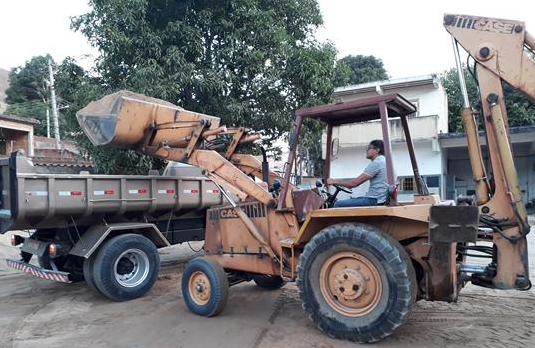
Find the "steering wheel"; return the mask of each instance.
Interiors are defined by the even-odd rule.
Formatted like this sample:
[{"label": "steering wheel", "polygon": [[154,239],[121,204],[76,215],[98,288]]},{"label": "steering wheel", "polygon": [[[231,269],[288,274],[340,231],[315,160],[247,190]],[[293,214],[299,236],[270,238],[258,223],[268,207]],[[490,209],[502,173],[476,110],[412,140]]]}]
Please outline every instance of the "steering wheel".
[{"label": "steering wheel", "polygon": [[335,189],[334,193],[330,193],[325,188],[322,192],[326,195],[326,198],[325,202],[327,208],[332,208],[337,200],[337,197],[340,191],[350,194],[353,192],[349,189],[338,185],[332,184],[332,186],[336,188]]},{"label": "steering wheel", "polygon": [[351,189],[350,189],[334,184],[331,185],[333,186],[338,190],[349,194],[353,193]]}]

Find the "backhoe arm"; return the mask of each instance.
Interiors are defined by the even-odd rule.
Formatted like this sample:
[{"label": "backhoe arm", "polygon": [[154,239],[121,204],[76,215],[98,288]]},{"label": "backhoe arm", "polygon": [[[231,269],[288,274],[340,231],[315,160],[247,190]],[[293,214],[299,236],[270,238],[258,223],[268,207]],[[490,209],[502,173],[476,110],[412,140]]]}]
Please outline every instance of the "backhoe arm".
[{"label": "backhoe arm", "polygon": [[[444,19],[444,26],[454,39],[455,49],[459,43],[476,62],[476,71],[483,113],[482,121],[486,134],[488,153],[490,157],[494,187],[491,193],[483,164],[476,119],[467,101],[466,90],[461,72],[460,79],[465,101],[463,117],[469,149],[469,153],[478,197],[482,227],[492,228],[494,232],[493,240],[497,247],[497,268],[493,283],[496,288],[527,288],[529,283],[527,247],[526,236],[530,228],[527,221],[527,213],[523,202],[511,146],[507,113],[503,96],[502,80],[527,96],[531,102],[535,102],[535,63],[529,55],[534,53],[535,39],[526,30],[524,22],[462,15],[445,14]],[[460,63],[457,68],[461,70]]]},{"label": "backhoe arm", "polygon": [[487,69],[494,75],[505,81],[516,89],[523,93],[535,103],[535,63],[528,55],[524,47],[530,52],[535,52],[535,38],[526,31],[525,23],[520,21],[497,19],[463,15],[445,14],[444,23],[446,29],[455,39],[479,64]]}]

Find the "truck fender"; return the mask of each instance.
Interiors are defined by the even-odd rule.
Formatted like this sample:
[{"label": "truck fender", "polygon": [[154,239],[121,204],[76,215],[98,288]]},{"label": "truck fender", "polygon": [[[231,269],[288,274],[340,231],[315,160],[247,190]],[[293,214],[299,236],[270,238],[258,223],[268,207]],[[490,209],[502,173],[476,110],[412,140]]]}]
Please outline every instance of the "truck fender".
[{"label": "truck fender", "polygon": [[81,237],[68,254],[78,256],[88,259],[99,247],[104,241],[110,237],[126,233],[135,233],[143,235],[153,242],[158,248],[171,245],[155,225],[151,223],[115,223],[117,224],[98,225],[90,227]]}]

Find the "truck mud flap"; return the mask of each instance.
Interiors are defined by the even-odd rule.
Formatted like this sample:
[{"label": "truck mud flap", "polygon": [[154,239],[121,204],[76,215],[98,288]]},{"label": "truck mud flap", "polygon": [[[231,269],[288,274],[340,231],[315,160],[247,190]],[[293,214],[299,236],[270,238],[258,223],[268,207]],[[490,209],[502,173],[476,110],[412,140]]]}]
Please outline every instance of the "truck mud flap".
[{"label": "truck mud flap", "polygon": [[22,271],[28,274],[41,278],[64,283],[73,283],[69,278],[69,272],[56,271],[44,269],[40,267],[29,264],[23,261],[17,260],[7,259],[6,261],[8,266]]}]

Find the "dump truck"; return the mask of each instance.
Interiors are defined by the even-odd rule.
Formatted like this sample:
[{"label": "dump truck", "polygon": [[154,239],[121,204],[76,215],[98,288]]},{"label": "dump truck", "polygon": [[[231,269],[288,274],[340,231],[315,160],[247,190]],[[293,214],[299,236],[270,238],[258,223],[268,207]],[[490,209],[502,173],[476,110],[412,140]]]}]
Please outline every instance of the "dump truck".
[{"label": "dump truck", "polygon": [[[174,244],[204,239],[206,209],[223,202],[219,188],[202,174],[199,168],[171,162],[167,166],[162,175],[153,170],[147,175],[97,175],[84,172],[77,174],[44,174],[33,164],[32,159],[14,151],[10,157],[0,159],[0,184],[2,191],[0,206],[0,234],[9,231],[29,231],[29,235],[15,232],[11,235],[11,245],[20,245],[20,258],[6,260],[9,266],[34,276],[59,282],[68,283],[83,280],[94,290],[116,301],[130,300],[141,296],[149,290],[157,279],[160,262],[158,249]],[[30,262],[35,255],[39,265]]]}]

